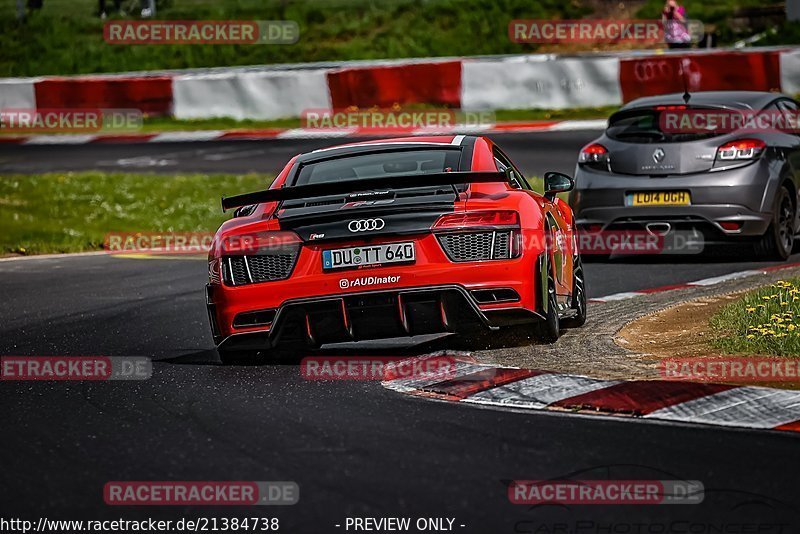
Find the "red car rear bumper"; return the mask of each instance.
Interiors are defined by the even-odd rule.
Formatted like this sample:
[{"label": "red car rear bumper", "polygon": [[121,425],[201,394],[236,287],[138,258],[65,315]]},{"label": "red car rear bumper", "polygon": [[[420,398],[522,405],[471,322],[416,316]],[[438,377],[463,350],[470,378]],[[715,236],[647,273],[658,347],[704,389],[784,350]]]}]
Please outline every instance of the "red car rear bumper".
[{"label": "red car rear bumper", "polygon": [[[457,263],[448,261],[432,234],[417,239],[417,261],[411,265],[389,265],[377,268],[326,272],[322,270],[321,252],[325,246],[317,244],[305,244],[292,274],[287,280],[235,286],[216,284],[208,286],[208,304],[215,340],[218,344],[239,345],[243,348],[266,348],[290,339],[315,344],[462,330],[481,326],[489,328],[539,319],[538,253],[529,249],[516,259]],[[336,247],[349,245],[337,243]]]}]

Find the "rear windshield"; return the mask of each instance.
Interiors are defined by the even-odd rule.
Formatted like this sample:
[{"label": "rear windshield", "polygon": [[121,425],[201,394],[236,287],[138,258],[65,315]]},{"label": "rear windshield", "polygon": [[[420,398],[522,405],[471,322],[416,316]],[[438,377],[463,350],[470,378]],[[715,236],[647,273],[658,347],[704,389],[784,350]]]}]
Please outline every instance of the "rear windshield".
[{"label": "rear windshield", "polygon": [[349,156],[306,164],[302,166],[294,185],[304,185],[384,177],[395,175],[408,175],[444,172],[448,170],[457,171],[461,152],[457,149],[419,150],[374,153]]},{"label": "rear windshield", "polygon": [[[609,120],[609,125],[605,134],[612,139],[625,142],[646,144],[651,143],[665,143],[694,141],[712,138],[724,134],[725,132],[708,131],[704,132],[686,132],[676,133],[663,131],[660,125],[661,114],[665,111],[654,109],[635,109],[615,113]],[[690,111],[700,112],[703,108],[694,108]]]}]

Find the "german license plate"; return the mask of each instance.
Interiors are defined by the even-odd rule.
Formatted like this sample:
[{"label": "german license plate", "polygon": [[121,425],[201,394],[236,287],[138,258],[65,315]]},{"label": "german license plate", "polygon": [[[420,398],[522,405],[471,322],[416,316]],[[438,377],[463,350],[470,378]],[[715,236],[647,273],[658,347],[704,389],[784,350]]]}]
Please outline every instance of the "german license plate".
[{"label": "german license plate", "polygon": [[628,194],[628,205],[635,206],[654,206],[677,205],[690,205],[690,193],[687,191],[649,191],[645,192],[634,192]]},{"label": "german license plate", "polygon": [[393,263],[413,263],[415,259],[415,244],[411,242],[394,243],[346,248],[324,250],[322,254],[323,264],[323,270],[333,269],[383,265]]}]

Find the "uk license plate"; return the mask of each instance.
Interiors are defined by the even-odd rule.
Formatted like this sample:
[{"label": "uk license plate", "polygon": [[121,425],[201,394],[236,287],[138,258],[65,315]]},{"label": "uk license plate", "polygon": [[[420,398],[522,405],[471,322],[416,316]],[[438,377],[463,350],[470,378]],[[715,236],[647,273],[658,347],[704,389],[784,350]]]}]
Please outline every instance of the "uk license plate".
[{"label": "uk license plate", "polygon": [[394,243],[324,250],[322,256],[324,270],[370,266],[375,266],[396,263],[413,263],[415,259],[415,242]]},{"label": "uk license plate", "polygon": [[634,192],[628,194],[628,205],[635,206],[657,206],[680,205],[690,205],[690,195],[688,191],[648,191],[646,192]]}]

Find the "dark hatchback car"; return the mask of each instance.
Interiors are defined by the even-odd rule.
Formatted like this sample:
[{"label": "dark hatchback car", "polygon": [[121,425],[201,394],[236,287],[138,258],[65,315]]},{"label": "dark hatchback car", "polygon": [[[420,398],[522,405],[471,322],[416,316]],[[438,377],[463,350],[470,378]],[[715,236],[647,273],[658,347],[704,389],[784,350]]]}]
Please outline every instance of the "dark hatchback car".
[{"label": "dark hatchback car", "polygon": [[798,118],[798,102],[780,93],[720,91],[665,95],[634,100],[612,115],[604,134],[581,150],[575,174],[576,186],[569,199],[579,230],[586,232],[614,231],[640,231],[665,237],[680,232],[703,246],[734,242],[751,242],[758,256],[784,260],[791,254],[798,225],[798,173],[800,169],[800,140],[797,129],[752,128],[740,129],[723,128],[688,131],[665,128],[664,113],[725,113],[748,117],[759,116]]}]

